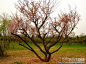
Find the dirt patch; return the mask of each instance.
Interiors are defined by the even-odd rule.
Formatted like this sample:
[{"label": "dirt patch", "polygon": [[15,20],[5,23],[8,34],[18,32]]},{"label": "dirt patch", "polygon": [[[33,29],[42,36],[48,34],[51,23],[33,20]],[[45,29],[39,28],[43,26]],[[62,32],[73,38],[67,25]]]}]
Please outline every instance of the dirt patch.
[{"label": "dirt patch", "polygon": [[[50,62],[43,62],[39,60],[41,59],[39,59],[35,56],[36,55],[31,52],[27,50],[21,50],[17,51],[7,51],[7,54],[10,56],[0,59],[0,64],[19,64],[17,63],[26,64],[58,64],[58,62],[63,62],[62,61],[62,58],[85,58],[86,59],[86,55],[84,53],[70,52],[62,53],[60,52],[53,54],[50,60]],[[84,61],[86,62],[86,60]],[[73,62],[72,64],[74,64]],[[42,55],[41,54],[41,56],[42,56]],[[60,63],[61,64],[63,63]],[[66,64],[67,64],[67,63],[66,62]],[[79,64],[80,64],[80,63],[79,62]]]}]

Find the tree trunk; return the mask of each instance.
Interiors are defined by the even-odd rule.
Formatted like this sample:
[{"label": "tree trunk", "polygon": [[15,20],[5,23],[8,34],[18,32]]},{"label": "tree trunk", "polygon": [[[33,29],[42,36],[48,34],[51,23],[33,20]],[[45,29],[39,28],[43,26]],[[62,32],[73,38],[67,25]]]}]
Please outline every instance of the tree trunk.
[{"label": "tree trunk", "polygon": [[43,62],[49,62],[50,58],[51,58],[51,54],[45,54],[45,57]]},{"label": "tree trunk", "polygon": [[42,59],[39,55],[35,53],[36,55],[41,61],[45,62],[49,62],[50,58],[51,58],[51,54],[46,53],[44,59]]},{"label": "tree trunk", "polygon": [[49,54],[47,61],[48,63],[51,57],[51,54]]}]

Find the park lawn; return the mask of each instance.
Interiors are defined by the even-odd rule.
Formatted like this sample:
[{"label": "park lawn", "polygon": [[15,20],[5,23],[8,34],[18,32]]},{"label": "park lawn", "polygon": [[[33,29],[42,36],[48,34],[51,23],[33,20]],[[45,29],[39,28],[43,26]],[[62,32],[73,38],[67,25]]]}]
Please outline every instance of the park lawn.
[{"label": "park lawn", "polygon": [[[28,64],[26,63],[31,64],[59,64],[57,63],[62,61],[62,58],[85,58],[86,59],[86,45],[76,44],[69,45],[69,44],[64,43],[62,48],[58,51],[56,53],[52,54],[52,56],[50,60],[51,61],[47,63],[45,62],[40,61],[35,55],[34,53],[19,45],[17,44],[19,43],[13,42],[10,44],[9,50],[8,48],[7,51],[8,57],[0,58],[0,64]],[[34,51],[37,51],[39,55],[43,57],[43,54],[38,50],[40,49],[36,49],[38,48],[33,44],[29,44],[36,50]],[[54,51],[56,49],[61,45],[59,44],[56,45],[50,49],[50,51]],[[43,48],[42,44],[38,44],[42,47]],[[86,64],[86,60],[85,61]]]}]

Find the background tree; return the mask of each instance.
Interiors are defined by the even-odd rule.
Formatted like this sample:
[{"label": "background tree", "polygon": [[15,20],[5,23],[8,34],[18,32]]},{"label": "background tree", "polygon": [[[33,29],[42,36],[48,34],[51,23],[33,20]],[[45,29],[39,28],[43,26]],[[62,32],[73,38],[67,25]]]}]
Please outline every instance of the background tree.
[{"label": "background tree", "polygon": [[0,15],[0,25],[1,23],[0,28],[0,34],[1,34],[0,38],[0,42],[1,46],[5,48],[9,48],[10,40],[10,33],[8,29],[8,27],[6,23],[7,21],[9,24],[10,18],[9,20],[9,15],[5,13],[2,13],[2,15]]},{"label": "background tree", "polygon": [[[62,46],[64,41],[72,32],[77,24],[79,20],[79,16],[80,17],[74,8],[74,10],[71,9],[71,7],[69,7],[70,9],[69,8],[69,13],[65,13],[59,14],[58,15],[59,18],[55,17],[57,18],[53,18],[49,15],[53,13],[58,4],[55,0],[46,0],[34,1],[30,0],[32,1],[24,0],[19,0],[18,3],[15,4],[15,5],[17,9],[21,13],[20,15],[16,13],[15,15],[11,16],[11,20],[9,24],[7,21],[7,23],[9,27],[9,29],[12,35],[16,36],[22,40],[26,45],[25,45],[21,43],[18,44],[26,48],[34,53],[35,53],[35,54],[41,61],[48,62],[50,60],[51,56],[51,54],[52,54],[58,51]],[[22,37],[19,33],[23,34],[26,37],[31,40],[34,45],[36,45],[39,50],[44,54],[44,58],[43,59],[27,41],[26,43],[26,40],[22,38]],[[62,39],[63,38],[64,38],[62,42],[61,41],[61,46],[59,47],[55,50],[51,52],[50,53],[50,49]],[[38,38],[38,41],[41,40],[41,45],[42,43],[44,47],[42,48],[39,44],[35,38],[35,37]],[[56,35],[57,35],[56,39],[57,37],[56,41],[51,44],[49,44],[51,41],[51,39],[52,41]],[[48,41],[46,40],[50,35],[51,37]]]},{"label": "background tree", "polygon": [[7,55],[5,51],[5,48],[9,47],[8,44],[9,44],[6,38],[6,37],[9,33],[7,26],[6,21],[8,21],[7,17],[8,19],[8,15],[6,13],[2,13],[4,14],[0,15],[0,57],[3,57]]},{"label": "background tree", "polygon": [[[0,33],[2,36],[6,36],[10,34],[9,33],[6,22],[4,21],[9,21],[8,16],[8,14],[4,13],[1,15],[0,16],[1,20],[0,18],[0,25],[1,23],[0,28]],[[4,19],[4,20],[3,21],[3,19]]]}]

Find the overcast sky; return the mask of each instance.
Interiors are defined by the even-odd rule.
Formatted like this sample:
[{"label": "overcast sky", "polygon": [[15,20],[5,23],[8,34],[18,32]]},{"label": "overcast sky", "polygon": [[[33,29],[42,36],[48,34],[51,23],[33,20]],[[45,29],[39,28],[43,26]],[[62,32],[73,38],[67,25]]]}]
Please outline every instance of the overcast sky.
[{"label": "overcast sky", "polygon": [[[77,26],[78,27],[74,30],[76,35],[79,35],[83,33],[86,34],[86,0],[61,0],[61,3],[57,9],[58,13],[60,10],[64,10],[63,11],[65,10],[63,9],[68,10],[68,4],[73,8],[74,8],[76,4],[77,7],[77,12],[81,15],[81,19]],[[11,13],[12,11],[12,13],[16,12],[16,10],[14,6],[14,3],[18,1],[16,0],[0,0],[0,16],[2,13],[6,13],[10,15]]]}]

